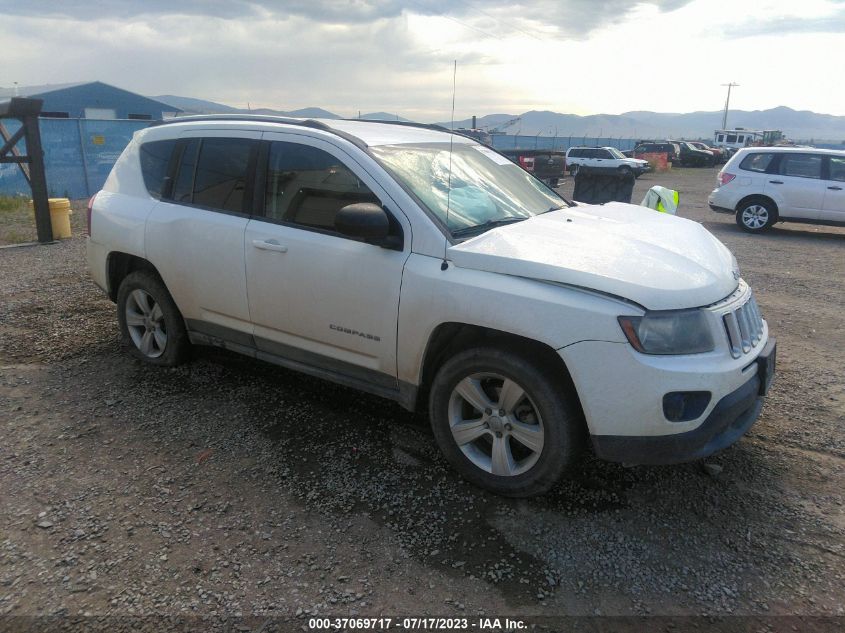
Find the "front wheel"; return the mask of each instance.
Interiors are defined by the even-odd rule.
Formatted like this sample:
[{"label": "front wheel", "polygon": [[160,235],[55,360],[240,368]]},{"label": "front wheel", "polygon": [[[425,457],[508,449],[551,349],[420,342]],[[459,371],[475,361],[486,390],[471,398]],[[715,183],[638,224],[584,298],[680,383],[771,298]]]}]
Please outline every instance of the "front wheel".
[{"label": "front wheel", "polygon": [[584,435],[583,418],[574,396],[550,369],[543,369],[520,355],[496,348],[476,348],[459,353],[448,360],[437,373],[430,392],[429,407],[433,432],[440,448],[451,465],[467,479],[478,486],[505,496],[526,497],[545,493],[555,485],[566,470],[576,462],[582,451]]},{"label": "front wheel", "polygon": [[751,233],[760,233],[769,229],[776,221],[776,212],[772,204],[763,200],[753,200],[738,206],[736,213],[736,223],[744,230]]},{"label": "front wheel", "polygon": [[579,170],[579,166],[577,164],[575,165],[571,165],[569,169],[570,174],[573,178],[578,175],[577,174]]},{"label": "front wheel", "polygon": [[120,285],[117,297],[118,321],[124,345],[138,358],[151,364],[163,366],[175,366],[184,361],[188,355],[190,347],[183,318],[168,291],[157,275],[147,271],[135,271],[126,276]]}]

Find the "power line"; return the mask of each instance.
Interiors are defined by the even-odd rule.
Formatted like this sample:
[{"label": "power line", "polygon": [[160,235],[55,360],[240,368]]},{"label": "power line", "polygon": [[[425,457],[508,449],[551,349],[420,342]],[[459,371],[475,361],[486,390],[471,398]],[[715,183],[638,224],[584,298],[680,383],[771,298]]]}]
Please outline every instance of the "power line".
[{"label": "power line", "polygon": [[539,41],[543,41],[543,38],[541,38],[512,24],[506,24],[498,18],[477,7],[465,0],[458,0],[463,4],[468,7],[495,21],[499,24],[528,36]]},{"label": "power line", "polygon": [[438,11],[433,10],[417,2],[410,2],[426,12],[424,14],[433,14],[451,21],[464,27],[465,28],[475,31],[487,37],[499,40],[502,40],[501,36],[495,35],[471,25]]}]

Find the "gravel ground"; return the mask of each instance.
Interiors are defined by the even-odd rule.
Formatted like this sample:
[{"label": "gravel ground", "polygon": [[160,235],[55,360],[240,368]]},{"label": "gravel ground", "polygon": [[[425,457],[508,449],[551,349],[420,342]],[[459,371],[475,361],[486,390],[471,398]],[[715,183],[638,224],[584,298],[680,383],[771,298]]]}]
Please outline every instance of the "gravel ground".
[{"label": "gravel ground", "polygon": [[[193,363],[171,370],[150,369],[120,350],[114,307],[87,278],[82,237],[55,245],[0,249],[0,593],[0,631],[15,616],[183,616],[291,619],[274,630],[307,630],[308,615],[563,616],[710,615],[725,625],[728,615],[801,616],[801,621],[767,619],[769,631],[788,621],[790,630],[835,630],[845,622],[845,514],[843,508],[845,449],[845,327],[845,229],[781,224],[764,237],[742,234],[730,217],[711,213],[705,204],[717,170],[686,170],[644,176],[637,183],[635,202],[651,184],[665,184],[681,191],[681,215],[701,222],[733,250],[779,342],[779,372],[761,418],[745,439],[703,464],[628,468],[588,459],[579,475],[539,500],[505,500],[479,491],[456,476],[439,456],[425,420],[389,402],[219,350],[197,349]],[[84,212],[73,216],[77,233]]]}]

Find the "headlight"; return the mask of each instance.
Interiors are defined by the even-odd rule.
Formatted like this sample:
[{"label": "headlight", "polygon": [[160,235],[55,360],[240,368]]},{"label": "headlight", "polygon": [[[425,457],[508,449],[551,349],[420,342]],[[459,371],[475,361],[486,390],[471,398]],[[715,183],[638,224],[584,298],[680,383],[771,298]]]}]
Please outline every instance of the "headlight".
[{"label": "headlight", "polygon": [[647,354],[666,355],[695,354],[714,350],[714,343],[704,312],[695,310],[648,312],[643,316],[619,316],[618,320],[628,340],[637,351]]}]

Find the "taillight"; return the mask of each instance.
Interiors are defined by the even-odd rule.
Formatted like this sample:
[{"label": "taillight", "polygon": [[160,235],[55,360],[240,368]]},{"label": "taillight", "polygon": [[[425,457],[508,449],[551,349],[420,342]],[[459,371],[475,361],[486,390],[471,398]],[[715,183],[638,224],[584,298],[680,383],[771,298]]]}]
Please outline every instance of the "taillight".
[{"label": "taillight", "polygon": [[733,174],[724,172],[719,174],[719,182],[720,186],[725,185],[735,179],[737,175]]},{"label": "taillight", "polygon": [[91,236],[92,209],[97,194],[95,194],[88,200],[87,207],[87,235]]},{"label": "taillight", "polygon": [[519,159],[520,166],[527,171],[532,172],[534,171],[535,162],[534,157],[520,156]]}]

